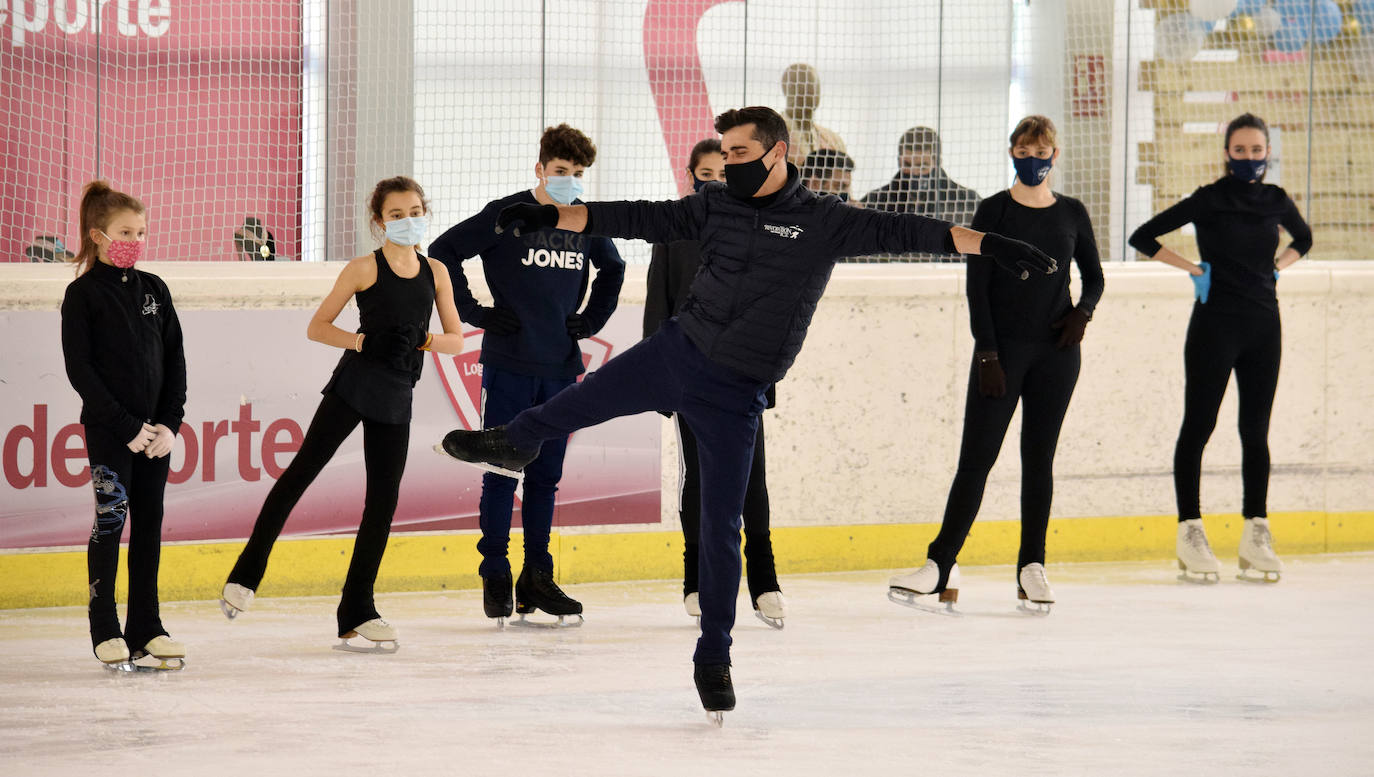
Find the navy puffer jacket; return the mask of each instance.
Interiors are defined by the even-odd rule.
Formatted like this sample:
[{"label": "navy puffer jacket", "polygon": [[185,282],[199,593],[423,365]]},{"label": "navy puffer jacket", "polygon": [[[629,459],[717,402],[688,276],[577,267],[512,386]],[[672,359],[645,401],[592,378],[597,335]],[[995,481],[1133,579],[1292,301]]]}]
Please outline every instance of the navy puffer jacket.
[{"label": "navy puffer jacket", "polygon": [[762,209],[731,195],[723,184],[710,183],[699,192],[678,200],[659,202],[588,202],[591,232],[608,237],[635,238],[657,243],[696,239],[701,245],[701,267],[679,314],[680,326],[692,341],[710,360],[762,382],[776,382],[786,374],[800,350],[817,305],[837,258],[883,252],[951,253],[950,223],[911,214],[888,213],[848,206],[832,195],[818,195],[800,185],[798,170],[789,163],[787,185]]}]

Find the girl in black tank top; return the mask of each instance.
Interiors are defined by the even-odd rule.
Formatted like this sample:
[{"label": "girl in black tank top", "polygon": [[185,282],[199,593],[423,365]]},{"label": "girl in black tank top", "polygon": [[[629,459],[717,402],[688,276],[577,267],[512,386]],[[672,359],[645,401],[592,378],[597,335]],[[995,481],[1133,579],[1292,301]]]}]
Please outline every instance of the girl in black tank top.
[{"label": "girl in black tank top", "polygon": [[[389,652],[398,648],[396,630],[379,617],[373,599],[373,586],[389,534],[407,456],[413,389],[421,374],[425,350],[454,354],[462,350],[461,322],[454,304],[449,276],[443,264],[420,255],[415,247],[426,235],[428,207],[421,188],[410,178],[400,177],[380,181],[369,201],[375,234],[385,233],[384,245],[372,254],[350,261],[312,319],[307,333],[311,340],[344,349],[297,455],[269,492],[250,537],[224,587],[221,606],[231,620],[249,607],[265,571],[270,551],[293,507],[357,425],[363,425],[366,487],[362,516],[337,615],[340,649]],[[356,298],[361,317],[358,332],[347,332],[333,323],[351,296]],[[437,306],[444,334],[427,332],[433,306]],[[356,635],[372,642],[372,647],[354,647],[347,642]]]}]

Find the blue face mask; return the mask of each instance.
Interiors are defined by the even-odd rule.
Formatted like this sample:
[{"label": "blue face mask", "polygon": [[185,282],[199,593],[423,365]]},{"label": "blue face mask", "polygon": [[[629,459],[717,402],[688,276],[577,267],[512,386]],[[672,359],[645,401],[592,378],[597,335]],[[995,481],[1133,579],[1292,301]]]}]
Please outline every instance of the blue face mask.
[{"label": "blue face mask", "polygon": [[1230,174],[1241,181],[1248,183],[1258,181],[1265,174],[1267,167],[1267,159],[1238,159],[1228,158],[1228,166]]},{"label": "blue face mask", "polygon": [[404,246],[413,246],[422,242],[428,229],[429,221],[427,216],[418,216],[398,219],[384,223],[386,238],[394,244]]},{"label": "blue face mask", "polygon": [[709,181],[698,179],[693,174],[693,188],[694,192],[700,192],[704,186]]},{"label": "blue face mask", "polygon": [[1037,186],[1041,184],[1049,173],[1053,165],[1052,159],[1043,159],[1032,156],[1021,158],[1013,158],[1013,165],[1018,179],[1027,186]]},{"label": "blue face mask", "polygon": [[584,190],[582,179],[571,176],[549,176],[546,180],[545,188],[550,197],[560,204],[570,205],[583,194]]}]

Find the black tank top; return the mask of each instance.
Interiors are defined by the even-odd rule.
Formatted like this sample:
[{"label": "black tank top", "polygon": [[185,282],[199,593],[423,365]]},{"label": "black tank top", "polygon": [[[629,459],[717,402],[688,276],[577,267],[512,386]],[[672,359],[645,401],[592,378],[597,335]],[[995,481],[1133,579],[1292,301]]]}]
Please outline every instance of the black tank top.
[{"label": "black tank top", "polygon": [[[401,424],[411,421],[413,387],[422,373],[424,352],[415,349],[396,363],[383,363],[369,359],[351,349],[346,349],[323,392],[333,392],[366,419],[382,423]],[[374,254],[377,267],[377,280],[371,287],[355,294],[360,314],[359,332],[368,335],[387,331],[399,326],[412,325],[428,330],[435,294],[434,276],[426,258],[417,253],[421,271],[413,278],[400,278],[393,271],[379,248]]]}]

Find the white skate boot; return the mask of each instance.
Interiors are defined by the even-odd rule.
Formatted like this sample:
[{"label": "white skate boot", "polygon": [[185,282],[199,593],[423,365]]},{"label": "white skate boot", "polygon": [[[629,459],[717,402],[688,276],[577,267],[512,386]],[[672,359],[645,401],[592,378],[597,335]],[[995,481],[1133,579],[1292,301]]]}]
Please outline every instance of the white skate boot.
[{"label": "white skate boot", "polygon": [[699,596],[699,592],[693,592],[688,594],[684,598],[684,606],[687,614],[691,617],[699,619],[701,615]]},{"label": "white skate boot", "polygon": [[1219,583],[1220,564],[1209,545],[1201,519],[1189,519],[1179,522],[1176,546],[1179,567],[1182,572],[1178,579],[1191,582],[1210,583]]},{"label": "white skate boot", "polygon": [[241,585],[233,583],[226,583],[223,589],[220,601],[221,608],[227,618],[233,620],[241,613],[250,608],[256,592]]},{"label": "white skate boot", "polygon": [[130,659],[130,653],[124,638],[113,638],[102,642],[95,647],[94,651],[97,659],[103,663],[107,669],[114,671],[133,671]]},{"label": "white skate boot", "polygon": [[1039,563],[1031,563],[1022,568],[1018,574],[1018,609],[1031,614],[1040,615],[1048,615],[1055,600],[1053,593],[1048,583],[1044,567]]},{"label": "white skate boot", "polygon": [[917,597],[935,593],[939,586],[940,570],[937,563],[932,560],[927,560],[924,566],[910,573],[890,577],[888,597],[893,602],[916,609],[943,614],[959,614],[953,607],[957,601],[959,582],[959,568],[956,562],[950,569],[945,587],[938,592],[938,602],[945,606],[941,608],[918,601]]},{"label": "white skate boot", "polygon": [[[1273,540],[1267,518],[1256,517],[1245,519],[1239,549],[1239,564],[1241,572],[1237,575],[1238,579],[1254,582],[1278,582],[1282,572],[1282,563],[1273,549]],[[1252,569],[1261,576],[1257,577],[1248,574]]]},{"label": "white skate boot", "polygon": [[184,644],[173,640],[165,635],[160,635],[148,641],[140,650],[134,651],[132,658],[137,659],[149,656],[159,660],[159,665],[147,665],[133,664],[136,669],[142,671],[174,671],[183,669],[185,665],[186,648]]},{"label": "white skate boot", "polygon": [[759,619],[773,628],[781,630],[784,626],[783,620],[786,616],[786,606],[785,601],[780,591],[772,591],[761,594],[754,603],[755,614]]},{"label": "white skate boot", "polygon": [[[341,637],[340,643],[332,647],[337,650],[360,653],[378,653],[389,654],[398,652],[399,646],[396,629],[379,617],[365,622]],[[370,646],[351,645],[349,640],[356,636],[374,643]]]}]

